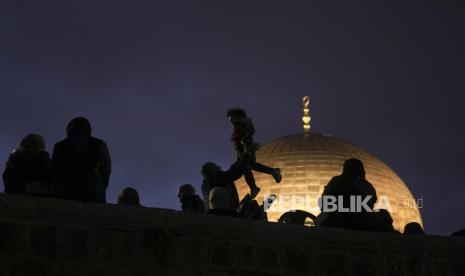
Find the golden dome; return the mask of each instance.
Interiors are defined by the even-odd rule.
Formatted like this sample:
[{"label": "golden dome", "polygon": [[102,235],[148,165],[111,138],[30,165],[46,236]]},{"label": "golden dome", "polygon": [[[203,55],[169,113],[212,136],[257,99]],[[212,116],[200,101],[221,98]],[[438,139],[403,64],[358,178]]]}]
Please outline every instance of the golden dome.
[{"label": "golden dome", "polygon": [[[274,204],[268,213],[269,221],[276,221],[282,213],[294,209],[308,210],[316,216],[319,212],[317,201],[324,188],[332,177],[340,174],[343,162],[350,158],[358,158],[364,162],[367,179],[373,184],[377,192],[379,208],[387,209],[390,205],[395,229],[402,231],[405,224],[415,221],[422,224],[422,220],[415,200],[406,185],[396,173],[380,160],[363,150],[341,139],[318,133],[304,133],[300,134],[282,137],[262,145],[262,149],[256,153],[257,161],[271,167],[278,167],[282,169],[283,178],[281,183],[276,183],[272,176],[254,172],[257,185],[262,189],[256,199],[263,200],[268,194],[277,194],[278,202]],[[250,191],[242,177],[236,184],[241,198]]]}]

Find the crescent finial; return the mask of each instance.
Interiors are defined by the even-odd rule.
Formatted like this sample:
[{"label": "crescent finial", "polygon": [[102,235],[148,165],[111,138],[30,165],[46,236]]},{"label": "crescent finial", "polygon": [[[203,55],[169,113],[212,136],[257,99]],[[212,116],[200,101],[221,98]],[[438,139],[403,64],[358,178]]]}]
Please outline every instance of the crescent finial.
[{"label": "crescent finial", "polygon": [[311,118],[309,114],[310,110],[310,97],[308,96],[304,96],[302,100],[304,109],[303,107],[304,114],[302,118],[303,123],[304,133],[310,133],[310,124]]}]

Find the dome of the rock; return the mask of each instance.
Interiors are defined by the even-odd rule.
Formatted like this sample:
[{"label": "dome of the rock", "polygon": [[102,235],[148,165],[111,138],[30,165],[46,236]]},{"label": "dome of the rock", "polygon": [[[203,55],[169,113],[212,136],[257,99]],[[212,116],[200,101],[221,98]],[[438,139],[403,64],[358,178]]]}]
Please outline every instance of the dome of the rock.
[{"label": "dome of the rock", "polygon": [[[256,198],[260,200],[270,194],[277,194],[278,202],[269,210],[268,215],[270,221],[276,221],[284,212],[294,209],[308,210],[316,216],[319,212],[317,201],[324,188],[332,177],[341,174],[342,165],[346,159],[355,158],[362,160],[365,166],[367,180],[371,182],[376,190],[378,198],[378,204],[382,204],[381,208],[390,207],[395,229],[402,231],[405,224],[415,221],[422,224],[422,220],[415,200],[408,188],[401,178],[383,162],[367,152],[343,140],[328,135],[313,133],[305,133],[282,137],[262,145],[261,150],[256,153],[257,161],[269,166],[282,168],[283,181],[278,185],[270,175],[254,172],[257,184],[262,190]],[[239,193],[242,198],[250,190],[242,177],[237,183]]]}]

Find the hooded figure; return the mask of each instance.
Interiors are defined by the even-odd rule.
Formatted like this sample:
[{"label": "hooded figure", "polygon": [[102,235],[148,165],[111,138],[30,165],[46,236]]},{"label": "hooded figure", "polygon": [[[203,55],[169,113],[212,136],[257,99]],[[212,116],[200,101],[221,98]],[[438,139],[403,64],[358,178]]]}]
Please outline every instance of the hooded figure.
[{"label": "hooded figure", "polygon": [[[377,226],[377,218],[373,212],[374,206],[377,200],[376,192],[372,184],[366,180],[364,166],[361,160],[355,159],[349,159],[344,162],[342,175],[333,177],[325,187],[321,198],[320,207],[322,212],[317,219],[318,223],[324,226],[344,228],[360,230],[375,230]],[[324,206],[324,202],[331,201],[331,198],[336,200],[333,206],[337,206],[336,210],[329,210],[329,206]],[[369,209],[368,211],[362,206],[361,202],[365,202]],[[346,210],[339,209],[341,207]]]},{"label": "hooded figure", "polygon": [[72,120],[67,127],[67,138],[55,145],[52,158],[53,166],[53,172],[56,184],[56,191],[60,197],[82,201],[106,203],[106,190],[108,186],[111,170],[111,163],[109,151],[104,141],[91,136],[91,126],[89,122],[86,118],[79,117]]},{"label": "hooded figure", "polygon": [[20,147],[11,154],[6,164],[5,170],[3,174],[4,188],[5,193],[17,193],[24,194],[28,193],[28,186],[31,186],[37,183],[47,183],[44,185],[49,187],[52,179],[51,172],[51,161],[48,153],[45,149],[45,143],[42,137],[36,134],[29,134],[20,142]]}]

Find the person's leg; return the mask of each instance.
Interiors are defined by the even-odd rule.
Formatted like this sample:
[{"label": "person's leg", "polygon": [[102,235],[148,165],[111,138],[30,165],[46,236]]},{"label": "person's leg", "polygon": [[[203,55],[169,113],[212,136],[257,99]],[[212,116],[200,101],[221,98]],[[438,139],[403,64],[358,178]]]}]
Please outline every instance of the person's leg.
[{"label": "person's leg", "polygon": [[[251,166],[250,168],[251,163],[249,161],[249,163],[245,165],[245,167],[243,175],[246,182],[249,187],[251,192],[250,193],[252,199],[256,197],[256,195],[260,192],[260,188],[257,187],[253,173],[251,170]],[[243,157],[244,152],[241,151],[237,151],[237,153],[236,158],[237,156],[236,162],[240,162],[240,161]]]},{"label": "person's leg", "polygon": [[252,198],[255,198],[258,193],[259,193],[260,189],[260,188],[257,187],[253,173],[251,169],[249,168],[244,171],[244,177],[246,182],[249,187],[251,192],[250,194]]},{"label": "person's leg", "polygon": [[257,162],[254,159],[251,163],[251,166],[250,166],[252,170],[267,174],[273,174],[275,171],[275,169],[262,164]]},{"label": "person's leg", "polygon": [[279,183],[280,183],[282,179],[281,170],[278,168],[272,168],[257,162],[255,158],[253,158],[250,164],[250,168],[255,171],[257,171],[263,173],[272,175],[276,182]]}]

